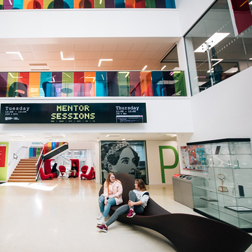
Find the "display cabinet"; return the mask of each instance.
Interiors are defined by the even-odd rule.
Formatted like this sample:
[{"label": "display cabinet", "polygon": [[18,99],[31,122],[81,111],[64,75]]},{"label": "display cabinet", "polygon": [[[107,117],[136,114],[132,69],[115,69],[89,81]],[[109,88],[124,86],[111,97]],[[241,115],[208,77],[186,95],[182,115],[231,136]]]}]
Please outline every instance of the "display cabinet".
[{"label": "display cabinet", "polygon": [[195,177],[192,183],[194,211],[206,216],[220,220],[238,227],[247,231],[252,231],[252,164],[250,139],[223,139],[211,141],[192,143],[188,143],[188,146],[200,145],[203,149],[206,160],[206,165],[207,169],[203,175]]}]

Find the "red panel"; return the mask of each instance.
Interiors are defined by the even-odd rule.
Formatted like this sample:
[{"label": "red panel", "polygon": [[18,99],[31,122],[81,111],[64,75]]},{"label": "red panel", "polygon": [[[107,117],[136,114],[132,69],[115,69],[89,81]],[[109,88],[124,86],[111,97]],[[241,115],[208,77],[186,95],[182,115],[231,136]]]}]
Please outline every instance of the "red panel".
[{"label": "red panel", "polygon": [[6,155],[6,146],[0,146],[0,168],[1,168],[5,167]]},{"label": "red panel", "polygon": [[250,9],[249,2],[244,0],[231,0],[233,10],[235,19],[235,21],[238,33],[239,34],[241,33],[252,25],[252,15]]}]

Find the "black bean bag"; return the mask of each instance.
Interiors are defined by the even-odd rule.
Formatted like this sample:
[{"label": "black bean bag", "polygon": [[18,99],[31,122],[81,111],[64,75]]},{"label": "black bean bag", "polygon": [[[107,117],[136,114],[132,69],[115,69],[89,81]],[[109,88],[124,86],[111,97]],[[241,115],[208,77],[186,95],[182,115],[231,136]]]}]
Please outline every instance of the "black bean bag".
[{"label": "black bean bag", "polygon": [[[174,246],[177,251],[184,252],[244,252],[252,244],[252,238],[250,235],[236,227],[222,222],[206,218],[188,214],[172,214],[160,206],[153,200],[150,197],[147,207],[146,207],[143,215],[136,215],[132,218],[127,218],[125,213],[118,218],[118,221],[129,224],[142,226],[156,231],[165,236]],[[134,188],[134,178],[128,174],[122,173],[115,176],[122,182],[123,188],[123,204],[127,204],[128,200],[128,192]],[[112,206],[109,214],[112,215],[118,206]],[[100,196],[103,191],[103,186],[102,186],[99,193]]]}]

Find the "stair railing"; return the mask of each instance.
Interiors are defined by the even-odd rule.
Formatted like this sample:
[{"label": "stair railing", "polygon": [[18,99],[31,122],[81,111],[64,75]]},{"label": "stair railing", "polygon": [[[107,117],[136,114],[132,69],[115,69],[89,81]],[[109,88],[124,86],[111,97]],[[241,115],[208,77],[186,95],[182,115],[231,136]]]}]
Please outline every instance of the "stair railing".
[{"label": "stair railing", "polygon": [[37,168],[36,177],[36,181],[37,181],[40,174],[39,173],[39,169],[43,163],[43,158],[44,148],[42,148],[40,154],[40,155],[36,164],[36,170]]}]

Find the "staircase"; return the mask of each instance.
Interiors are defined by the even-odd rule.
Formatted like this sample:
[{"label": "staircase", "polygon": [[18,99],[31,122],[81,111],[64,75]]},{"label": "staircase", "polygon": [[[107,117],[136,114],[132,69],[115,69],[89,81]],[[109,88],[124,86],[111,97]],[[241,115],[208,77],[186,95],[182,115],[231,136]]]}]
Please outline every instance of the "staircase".
[{"label": "staircase", "polygon": [[17,166],[10,177],[8,181],[9,182],[36,182],[36,167],[37,159],[21,159]]}]

